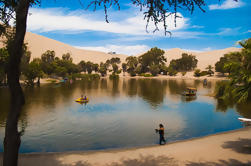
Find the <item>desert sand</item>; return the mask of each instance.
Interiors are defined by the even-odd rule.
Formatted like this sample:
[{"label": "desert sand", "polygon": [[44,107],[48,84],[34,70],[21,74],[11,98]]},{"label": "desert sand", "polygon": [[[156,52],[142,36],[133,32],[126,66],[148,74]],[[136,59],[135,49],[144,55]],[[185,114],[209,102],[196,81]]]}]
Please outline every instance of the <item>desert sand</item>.
[{"label": "desert sand", "polygon": [[[69,52],[71,54],[74,63],[78,63],[82,60],[86,61],[90,61],[96,63],[104,62],[108,59],[112,58],[113,57],[119,57],[121,60],[121,62],[125,62],[126,57],[128,57],[128,55],[118,54],[109,54],[104,52],[87,50],[76,48],[67,44],[48,38],[40,35],[29,32],[27,32],[25,38],[25,42],[28,43],[28,47],[32,54],[31,59],[38,57],[40,58],[43,53],[48,50],[54,50],[56,54],[56,57],[62,57],[62,55]],[[164,55],[167,59],[167,63],[165,64],[169,65],[169,64],[172,59],[176,59],[180,58],[182,53],[186,53],[190,54],[195,55],[198,60],[197,68],[204,70],[208,65],[212,65],[214,67],[215,63],[225,54],[231,52],[240,51],[240,48],[231,47],[231,48],[201,52],[195,52],[191,51],[183,50],[179,48],[174,48],[169,50],[165,50],[165,54]],[[3,45],[0,41],[0,47],[3,47]],[[140,56],[141,54],[137,55],[135,56]]]},{"label": "desert sand", "polygon": [[[169,143],[166,145],[159,146],[159,145],[147,147],[126,149],[114,150],[93,151],[81,152],[71,152],[47,153],[21,154],[19,158],[19,165],[22,166],[60,166],[58,165],[67,166],[177,166],[239,166],[251,166],[251,127],[238,130],[197,138],[184,141],[180,141],[173,143]],[[0,153],[0,161],[2,160],[2,156]]]}]

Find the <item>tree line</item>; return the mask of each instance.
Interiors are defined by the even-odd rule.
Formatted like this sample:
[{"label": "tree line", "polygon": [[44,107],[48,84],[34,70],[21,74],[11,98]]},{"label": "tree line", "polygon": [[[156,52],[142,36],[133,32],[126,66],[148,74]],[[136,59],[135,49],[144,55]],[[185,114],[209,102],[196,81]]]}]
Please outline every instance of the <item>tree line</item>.
[{"label": "tree line", "polygon": [[[119,57],[114,57],[103,62],[99,64],[88,61],[81,61],[77,64],[73,63],[73,60],[70,53],[63,54],[61,58],[56,57],[55,51],[48,50],[41,55],[41,58],[35,58],[30,62],[31,52],[27,49],[27,44],[24,44],[23,49],[23,54],[20,67],[21,71],[21,75],[25,76],[26,83],[29,85],[34,85],[34,80],[37,79],[39,83],[41,77],[50,77],[54,76],[59,77],[70,77],[75,74],[80,73],[86,73],[90,74],[94,72],[96,73],[100,73],[101,76],[106,76],[108,72],[112,72],[112,78],[117,78],[116,76],[123,71],[124,75],[126,72],[133,76],[139,75],[144,76],[155,76],[159,74],[168,75],[176,75],[178,71],[189,71],[194,69],[197,65],[198,60],[194,56],[183,53],[181,59],[172,60],[169,66],[166,66],[166,59],[164,55],[165,51],[156,47],[152,48],[148,51],[142,55],[138,57],[130,56],[126,58],[126,62],[121,64],[121,69],[120,66],[121,61]],[[6,83],[6,72],[8,61],[8,52],[6,48],[0,48],[0,83]]]}]

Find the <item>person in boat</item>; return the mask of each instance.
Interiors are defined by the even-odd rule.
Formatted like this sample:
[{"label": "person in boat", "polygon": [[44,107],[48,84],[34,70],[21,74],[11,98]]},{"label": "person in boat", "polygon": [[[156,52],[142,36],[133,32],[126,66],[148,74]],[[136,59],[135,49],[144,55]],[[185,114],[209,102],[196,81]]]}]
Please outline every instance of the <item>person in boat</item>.
[{"label": "person in boat", "polygon": [[82,94],[80,100],[84,100],[84,98]]},{"label": "person in boat", "polygon": [[164,137],[164,128],[163,124],[159,124],[159,129],[155,129],[156,133],[159,133],[160,138],[159,139],[159,143],[161,146],[163,141],[165,145],[166,143],[166,141]]},{"label": "person in boat", "polygon": [[87,99],[86,95],[83,100],[87,100]]}]

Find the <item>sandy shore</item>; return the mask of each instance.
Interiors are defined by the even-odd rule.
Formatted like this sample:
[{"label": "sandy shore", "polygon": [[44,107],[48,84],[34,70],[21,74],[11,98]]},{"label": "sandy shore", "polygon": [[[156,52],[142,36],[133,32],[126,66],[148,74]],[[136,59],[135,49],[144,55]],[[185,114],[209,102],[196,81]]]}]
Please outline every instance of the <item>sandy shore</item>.
[{"label": "sandy shore", "polygon": [[[66,166],[170,166],[178,165],[181,166],[241,166],[251,166],[251,127],[238,130],[197,138],[184,141],[181,141],[161,146],[158,145],[149,147],[125,149],[119,150],[90,151],[86,152],[48,153],[21,154],[19,160],[19,166],[59,166],[59,165]],[[2,155],[0,155],[0,160],[2,160]]]}]

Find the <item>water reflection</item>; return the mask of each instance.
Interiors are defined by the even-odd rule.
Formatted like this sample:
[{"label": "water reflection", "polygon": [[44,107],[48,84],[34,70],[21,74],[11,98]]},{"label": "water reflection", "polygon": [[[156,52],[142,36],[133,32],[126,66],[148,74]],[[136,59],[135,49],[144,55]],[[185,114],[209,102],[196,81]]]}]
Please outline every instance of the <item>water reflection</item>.
[{"label": "water reflection", "polygon": [[[239,105],[234,105],[230,102],[226,103],[209,96],[213,91],[216,81],[208,81],[207,86],[203,86],[202,81],[195,80],[135,79],[124,79],[115,80],[103,79],[93,81],[78,81],[71,84],[64,83],[56,84],[42,85],[38,88],[24,88],[26,100],[26,104],[20,118],[19,125],[19,130],[24,133],[20,152],[62,151],[101,149],[150,145],[158,142],[158,135],[155,134],[154,129],[159,123],[163,123],[167,130],[167,140],[172,141],[205,135],[228,130],[236,129],[243,126],[236,118],[241,116],[250,118],[251,116],[249,109],[251,104]],[[0,103],[1,107],[0,116],[0,141],[3,142],[4,129],[7,112],[9,105],[9,94],[8,89],[0,89]],[[187,87],[194,87],[198,89],[197,97],[192,98],[181,96],[181,94]],[[75,102],[75,99],[79,98],[81,94],[85,95],[91,100],[85,105],[81,105]],[[4,148],[0,144],[0,152]]]}]

